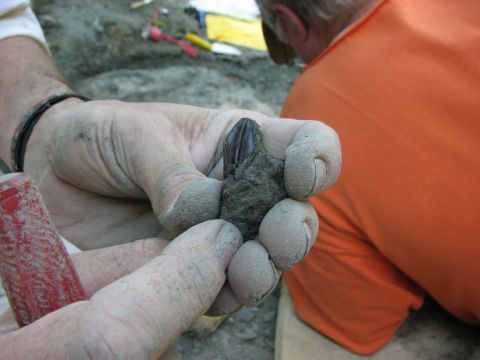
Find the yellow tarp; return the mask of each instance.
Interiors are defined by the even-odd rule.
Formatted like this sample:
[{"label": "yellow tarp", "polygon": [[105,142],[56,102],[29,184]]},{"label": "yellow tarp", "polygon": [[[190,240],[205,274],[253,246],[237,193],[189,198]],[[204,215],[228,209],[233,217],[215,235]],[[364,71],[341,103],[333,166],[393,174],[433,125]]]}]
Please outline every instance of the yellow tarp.
[{"label": "yellow tarp", "polygon": [[214,41],[219,41],[256,49],[262,51],[267,51],[267,48],[264,39],[260,20],[250,21],[245,21],[225,16],[219,15],[208,14],[205,18],[208,38]]}]

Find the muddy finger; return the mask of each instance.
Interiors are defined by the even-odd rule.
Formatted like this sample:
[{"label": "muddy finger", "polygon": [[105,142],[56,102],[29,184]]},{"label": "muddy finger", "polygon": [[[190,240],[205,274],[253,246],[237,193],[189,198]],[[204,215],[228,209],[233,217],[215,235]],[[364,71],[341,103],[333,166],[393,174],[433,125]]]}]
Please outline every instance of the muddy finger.
[{"label": "muddy finger", "polygon": [[162,225],[171,235],[175,236],[195,225],[205,221],[214,219],[218,217],[220,210],[220,203],[222,184],[219,180],[207,178],[191,182],[167,208],[158,208],[157,215]]},{"label": "muddy finger", "polygon": [[267,251],[261,244],[256,241],[249,241],[244,243],[233,257],[228,268],[228,281],[235,296],[242,304],[249,306],[253,306],[262,302],[274,289],[278,282],[279,276],[271,260]]},{"label": "muddy finger", "polygon": [[136,270],[161,253],[162,250],[169,244],[168,240],[160,238],[151,238],[147,239],[138,240],[134,242],[105,248],[86,251],[78,253],[72,255],[72,259],[82,284],[86,292],[89,297],[102,288],[116,280]]},{"label": "muddy finger", "polygon": [[308,198],[329,187],[335,183],[340,173],[341,165],[341,152],[339,139],[335,132],[327,126],[319,122],[307,124],[300,129],[294,138],[292,143],[287,149],[285,156],[285,187],[289,196],[297,200],[307,200]]},{"label": "muddy finger", "polygon": [[268,252],[276,268],[283,270],[287,270],[304,258],[313,244],[318,234],[319,222],[318,217],[312,206],[308,203],[300,202],[290,199],[284,199],[273,207],[267,214],[261,223],[258,236],[258,240],[265,248]]}]

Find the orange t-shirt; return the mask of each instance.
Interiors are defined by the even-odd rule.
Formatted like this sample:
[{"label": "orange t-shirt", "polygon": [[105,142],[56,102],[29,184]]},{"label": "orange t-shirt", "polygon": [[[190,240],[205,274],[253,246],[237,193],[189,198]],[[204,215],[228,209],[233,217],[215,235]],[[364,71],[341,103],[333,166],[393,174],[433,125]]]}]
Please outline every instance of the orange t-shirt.
[{"label": "orange t-shirt", "polygon": [[282,116],[301,119],[320,119],[338,131],[342,145],[344,165],[338,184],[311,200],[321,220],[319,237],[306,259],[285,276],[297,314],[305,322],[353,352],[369,354],[384,346],[408,315],[409,310],[421,307],[424,292],[428,293],[453,314],[467,322],[480,324],[480,0],[384,0],[343,35],[308,67],[293,87],[285,104]]}]

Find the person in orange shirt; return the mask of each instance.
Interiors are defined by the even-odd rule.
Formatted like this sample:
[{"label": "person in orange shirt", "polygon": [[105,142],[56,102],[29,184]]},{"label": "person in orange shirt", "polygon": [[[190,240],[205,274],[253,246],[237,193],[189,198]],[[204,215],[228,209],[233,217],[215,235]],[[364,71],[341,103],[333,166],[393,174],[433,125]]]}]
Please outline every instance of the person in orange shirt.
[{"label": "person in orange shirt", "polygon": [[446,0],[407,1],[403,0],[298,0],[258,0],[264,22],[265,35],[273,59],[279,62],[289,61],[295,52],[308,66],[292,88],[284,105],[282,116],[299,119],[321,119],[338,132],[342,145],[344,164],[339,182],[332,188],[311,200],[321,220],[318,239],[304,261],[284,275],[298,318],[352,352],[364,355],[374,353],[385,345],[408,316],[410,310],[420,308],[427,292],[448,311],[469,324],[480,323],[480,220],[480,187],[479,133],[480,95],[480,2],[473,0],[452,3]]}]

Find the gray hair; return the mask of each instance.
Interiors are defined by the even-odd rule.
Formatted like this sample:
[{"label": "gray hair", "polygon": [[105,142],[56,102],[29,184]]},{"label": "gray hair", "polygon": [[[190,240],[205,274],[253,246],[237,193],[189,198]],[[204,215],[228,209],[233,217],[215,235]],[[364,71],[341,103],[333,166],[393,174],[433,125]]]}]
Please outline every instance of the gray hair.
[{"label": "gray hair", "polygon": [[327,22],[354,12],[366,1],[362,0],[282,0],[256,0],[262,15],[262,17],[266,24],[273,30],[280,40],[287,42],[284,35],[278,19],[272,11],[272,6],[277,3],[279,4],[283,4],[289,8],[302,18],[305,19],[317,19]]}]

